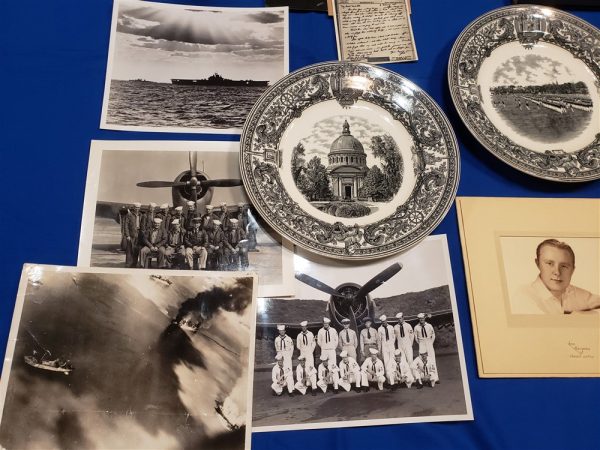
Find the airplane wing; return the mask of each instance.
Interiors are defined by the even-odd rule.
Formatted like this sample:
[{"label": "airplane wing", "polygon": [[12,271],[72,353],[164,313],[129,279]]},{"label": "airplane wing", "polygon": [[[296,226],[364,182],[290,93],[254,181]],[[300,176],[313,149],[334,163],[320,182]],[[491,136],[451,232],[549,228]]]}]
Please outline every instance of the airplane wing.
[{"label": "airplane wing", "polygon": [[[115,222],[120,223],[120,217],[119,210],[124,206],[128,208],[133,208],[133,204],[121,203],[116,202],[96,201],[96,210],[95,214],[97,218],[107,218],[115,220]],[[143,213],[147,211],[148,207],[142,206],[141,211]]]}]

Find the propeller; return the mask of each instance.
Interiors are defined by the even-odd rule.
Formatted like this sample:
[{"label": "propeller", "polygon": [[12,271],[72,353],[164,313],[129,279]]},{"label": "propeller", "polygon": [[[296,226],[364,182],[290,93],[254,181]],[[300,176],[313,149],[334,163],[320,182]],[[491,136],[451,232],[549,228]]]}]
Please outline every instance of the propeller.
[{"label": "propeller", "polygon": [[330,295],[344,299],[345,297],[341,294],[331,287],[308,275],[301,273],[296,273],[295,275],[296,279],[314,288]]},{"label": "propeller", "polygon": [[365,296],[388,280],[398,273],[402,269],[402,265],[399,263],[394,263],[371,279],[358,290],[355,295],[355,298],[359,298]]},{"label": "propeller", "polygon": [[145,182],[140,182],[136,184],[139,187],[155,188],[174,187],[185,186],[189,183],[184,182],[162,181],[149,181]]},{"label": "propeller", "polygon": [[205,187],[227,187],[242,186],[242,179],[215,179],[213,180],[204,180],[199,182],[200,186],[204,188]]},{"label": "propeller", "polygon": [[207,188],[216,187],[233,187],[242,185],[242,180],[238,179],[220,179],[210,180],[206,179],[202,180],[198,180],[197,161],[197,152],[189,152],[190,178],[188,181],[183,181],[179,182],[175,181],[152,181],[140,182],[136,184],[138,187],[153,188],[163,188],[168,187],[172,188],[179,187],[190,187],[191,199],[195,203],[197,202],[200,192]]}]

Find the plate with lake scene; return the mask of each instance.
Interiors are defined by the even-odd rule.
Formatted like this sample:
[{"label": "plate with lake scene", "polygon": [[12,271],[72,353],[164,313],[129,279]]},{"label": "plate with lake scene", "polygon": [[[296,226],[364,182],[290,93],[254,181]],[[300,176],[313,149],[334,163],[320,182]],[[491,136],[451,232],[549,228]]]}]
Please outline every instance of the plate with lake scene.
[{"label": "plate with lake scene", "polygon": [[484,147],[504,162],[525,173],[548,180],[564,182],[579,182],[600,178],[600,29],[570,14],[547,7],[525,5],[501,8],[483,15],[466,27],[455,43],[451,53],[448,72],[451,95],[460,116],[469,129]]},{"label": "plate with lake scene", "polygon": [[380,257],[407,250],[425,238],[443,219],[455,197],[460,171],[458,147],[454,133],[445,115],[436,103],[416,85],[394,72],[366,64],[342,62],[329,62],[306,67],[286,76],[264,93],[251,111],[244,126],[240,146],[240,163],[243,182],[250,199],[258,211],[273,228],[297,245],[319,254],[339,259],[362,260]]}]

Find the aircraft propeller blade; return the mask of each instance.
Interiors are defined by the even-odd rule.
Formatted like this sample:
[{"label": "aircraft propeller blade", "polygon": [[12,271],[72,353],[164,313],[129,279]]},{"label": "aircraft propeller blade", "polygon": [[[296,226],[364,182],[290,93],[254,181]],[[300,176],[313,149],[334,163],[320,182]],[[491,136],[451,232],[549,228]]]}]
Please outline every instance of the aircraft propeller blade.
[{"label": "aircraft propeller blade", "polygon": [[396,274],[402,269],[402,265],[398,263],[395,263],[390,266],[378,274],[370,280],[359,289],[355,294],[355,298],[357,298],[365,296],[378,287],[391,278]]},{"label": "aircraft propeller blade", "polygon": [[197,176],[197,153],[195,152],[189,152],[189,159],[190,167],[191,177],[194,178]]},{"label": "aircraft propeller blade", "polygon": [[198,183],[204,188],[211,187],[227,187],[242,186],[242,179],[213,179],[211,180],[203,180]]},{"label": "aircraft propeller blade", "polygon": [[146,182],[142,182],[135,184],[139,187],[157,188],[172,187],[176,187],[185,186],[188,184],[185,182],[161,181],[148,181]]},{"label": "aircraft propeller blade", "polygon": [[330,295],[338,297],[344,299],[345,297],[341,294],[331,287],[308,275],[301,273],[296,273],[295,276],[298,280],[314,288]]}]

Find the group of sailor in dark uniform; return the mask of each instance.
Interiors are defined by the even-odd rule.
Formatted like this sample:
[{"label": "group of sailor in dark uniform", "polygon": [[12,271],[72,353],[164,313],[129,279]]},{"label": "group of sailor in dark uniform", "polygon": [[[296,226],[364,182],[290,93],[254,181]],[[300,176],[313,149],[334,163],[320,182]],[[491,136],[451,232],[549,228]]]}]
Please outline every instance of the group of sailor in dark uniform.
[{"label": "group of sailor in dark uniform", "polygon": [[125,267],[150,267],[152,259],[156,259],[158,268],[210,270],[247,270],[249,265],[248,252],[257,251],[256,235],[258,226],[249,212],[248,204],[240,203],[232,208],[223,202],[218,208],[208,204],[204,213],[200,214],[194,202],[190,201],[185,206],[170,207],[168,204],[158,205],[151,203],[143,209],[141,203],[134,203],[131,207],[123,206],[119,212],[119,220],[121,227],[121,249],[126,253]]},{"label": "group of sailor in dark uniform", "polygon": [[[413,383],[420,389],[425,385],[433,387],[439,380],[434,348],[435,332],[424,313],[418,314],[419,323],[414,328],[404,320],[403,312],[396,315],[398,320],[395,326],[389,324],[385,315],[380,316],[380,326],[376,329],[372,327],[373,319],[366,317],[363,321],[364,326],[358,338],[355,331],[350,328],[350,320],[346,318],[342,320],[343,328],[340,332],[330,326],[331,319],[323,317],[323,326],[318,332],[316,337],[307,327],[308,321],[300,322],[301,329],[295,340],[286,334],[286,327],[282,324],[277,326],[279,335],[275,338],[276,362],[272,370],[271,388],[274,395],[281,396],[287,388],[288,395],[293,396],[295,391],[304,396],[308,390],[315,396],[319,388],[324,394],[330,387],[337,394],[340,387],[347,392],[352,389],[352,383],[356,392],[369,391],[372,384],[382,391],[386,382],[391,391],[403,384],[409,389]],[[299,349],[298,362],[294,371],[292,361],[295,348]],[[320,349],[320,365],[315,365],[314,354],[317,345]],[[413,359],[413,346],[416,341],[419,354]]]}]

